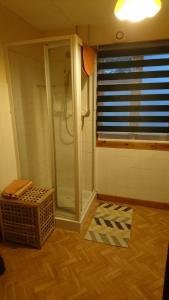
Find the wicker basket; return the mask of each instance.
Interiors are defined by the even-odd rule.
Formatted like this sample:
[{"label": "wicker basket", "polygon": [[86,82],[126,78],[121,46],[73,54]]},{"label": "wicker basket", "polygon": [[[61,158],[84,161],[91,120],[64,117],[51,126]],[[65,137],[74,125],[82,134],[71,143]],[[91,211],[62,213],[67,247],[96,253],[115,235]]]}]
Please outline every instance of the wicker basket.
[{"label": "wicker basket", "polygon": [[45,189],[33,187],[26,192],[16,200],[2,199],[0,201],[0,214],[2,237],[4,241],[7,241],[21,243],[25,245],[34,246],[40,248],[54,228],[54,216],[53,189]]}]

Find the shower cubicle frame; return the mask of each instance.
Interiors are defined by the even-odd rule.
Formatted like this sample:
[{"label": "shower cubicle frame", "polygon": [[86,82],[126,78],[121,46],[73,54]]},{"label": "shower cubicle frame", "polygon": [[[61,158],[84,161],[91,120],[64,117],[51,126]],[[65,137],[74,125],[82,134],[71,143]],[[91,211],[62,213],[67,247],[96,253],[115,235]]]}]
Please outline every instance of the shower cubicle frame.
[{"label": "shower cubicle frame", "polygon": [[[93,190],[89,200],[84,210],[82,212],[82,147],[81,116],[81,54],[82,40],[75,34],[72,35],[69,35],[29,40],[13,43],[6,45],[6,58],[8,74],[7,74],[9,85],[10,100],[14,135],[14,140],[16,152],[16,156],[18,177],[20,177],[21,172],[18,146],[17,139],[18,141],[17,134],[14,107],[10,74],[10,70],[8,56],[8,50],[13,46],[20,46],[38,44],[44,44],[45,79],[46,83],[47,109],[49,126],[50,146],[50,159],[52,174],[52,185],[55,186],[56,182],[56,172],[57,174],[55,158],[54,131],[52,113],[52,108],[51,89],[50,80],[49,59],[48,50],[56,47],[56,43],[70,40],[71,65],[72,87],[72,98],[74,118],[74,128],[75,144],[74,148],[75,166],[75,219],[70,219],[63,217],[56,216],[56,225],[57,225],[63,228],[67,228],[79,231],[88,210],[96,195],[95,188],[95,140],[95,113],[93,113],[93,161]],[[95,75],[93,78],[89,78],[90,98],[94,106],[95,92]]]}]

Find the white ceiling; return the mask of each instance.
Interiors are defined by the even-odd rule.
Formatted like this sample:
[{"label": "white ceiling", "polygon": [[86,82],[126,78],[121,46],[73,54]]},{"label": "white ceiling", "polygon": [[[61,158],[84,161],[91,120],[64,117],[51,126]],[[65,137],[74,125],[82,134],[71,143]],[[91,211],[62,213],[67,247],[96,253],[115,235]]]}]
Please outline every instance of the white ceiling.
[{"label": "white ceiling", "polygon": [[64,28],[79,25],[112,23],[113,15],[113,10],[116,0],[0,0],[1,4],[14,12],[36,28],[40,30],[53,30],[57,28]]}]

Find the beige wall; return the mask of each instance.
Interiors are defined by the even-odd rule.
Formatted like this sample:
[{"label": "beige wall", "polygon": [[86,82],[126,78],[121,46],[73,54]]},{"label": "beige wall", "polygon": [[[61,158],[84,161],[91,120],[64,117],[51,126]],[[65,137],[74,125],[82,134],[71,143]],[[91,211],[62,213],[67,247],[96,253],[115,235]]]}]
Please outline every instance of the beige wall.
[{"label": "beige wall", "polygon": [[[137,150],[117,149],[110,149],[98,148],[96,154],[96,187],[98,192],[101,193],[155,201],[169,202],[168,192],[169,194],[169,153],[167,152]],[[169,39],[169,20],[164,10],[164,15],[158,15],[154,18],[137,24],[125,23],[127,22],[112,21],[112,26],[109,24],[101,26],[97,25],[91,25],[88,32],[87,27],[78,27],[78,35],[86,42],[88,41],[91,45],[104,44],[118,42],[115,37],[117,31],[122,30],[124,33],[124,39],[120,42],[126,42],[146,40]],[[1,149],[0,156],[0,191],[12,178],[16,177],[16,163],[14,149],[13,137],[9,101],[8,90],[4,66],[4,58],[0,52],[0,97],[1,105],[0,128]],[[7,42],[38,37],[42,34],[35,30],[28,24],[12,13],[1,7],[0,12],[0,34],[1,38],[0,42]],[[76,32],[74,27],[69,29],[59,30],[51,32],[44,32],[42,36],[69,34]]]},{"label": "beige wall", "polygon": [[[151,19],[148,19],[143,22],[132,24],[134,23],[126,22],[121,22],[115,19],[113,24],[112,22],[112,26],[108,25],[101,26],[91,26],[90,34],[90,38],[91,44],[95,45],[102,44],[110,44],[116,42],[116,43],[123,42],[130,42],[150,40],[168,39],[169,37],[169,18],[167,18],[164,14],[163,18],[161,15],[157,15],[157,16]],[[120,41],[116,39],[116,33],[121,30],[124,34],[124,38]]]},{"label": "beige wall", "polygon": [[22,19],[18,16],[4,7],[0,5],[0,42],[6,43],[21,40],[36,38],[41,36],[41,33],[37,30],[34,29],[31,25],[27,23]]},{"label": "beige wall", "polygon": [[6,74],[5,60],[4,58],[3,43],[15,41],[24,39],[28,39],[35,38],[41,34],[35,30],[29,25],[20,18],[6,9],[0,6],[0,108],[1,106],[0,113],[0,160],[0,192],[9,182],[17,177],[16,157],[15,152],[13,131],[12,120],[11,116],[9,94],[7,81]]},{"label": "beige wall", "polygon": [[[150,40],[169,39],[169,20],[167,10],[163,9],[164,10],[153,18],[148,19],[138,23],[122,22],[118,20],[114,17],[112,17],[112,24],[94,25],[94,20],[92,25],[86,26],[79,26],[68,28],[53,31],[43,32],[44,36],[55,35],[64,35],[68,34],[77,33],[83,40],[83,41],[87,42],[92,45],[116,43],[122,42],[126,42],[141,41]],[[123,31],[125,37],[120,41],[116,39],[116,33],[119,31]]]}]

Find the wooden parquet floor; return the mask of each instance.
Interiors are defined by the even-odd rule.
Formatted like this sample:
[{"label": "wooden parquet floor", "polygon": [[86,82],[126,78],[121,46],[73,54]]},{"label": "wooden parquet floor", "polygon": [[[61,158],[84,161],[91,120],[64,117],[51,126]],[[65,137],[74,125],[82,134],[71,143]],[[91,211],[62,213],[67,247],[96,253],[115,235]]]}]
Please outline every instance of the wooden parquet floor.
[{"label": "wooden parquet floor", "polygon": [[57,229],[54,232],[49,238],[41,250],[33,249],[20,246],[0,243],[0,252],[3,256],[6,264],[6,273],[0,277],[0,300],[78,300],[140,300],[161,300],[167,251],[167,247],[169,239],[169,211],[134,206],[134,211],[133,226],[129,248],[120,248],[106,245],[85,240],[83,236],[87,226],[91,219],[92,212],[87,221],[81,234],[74,232]]}]

